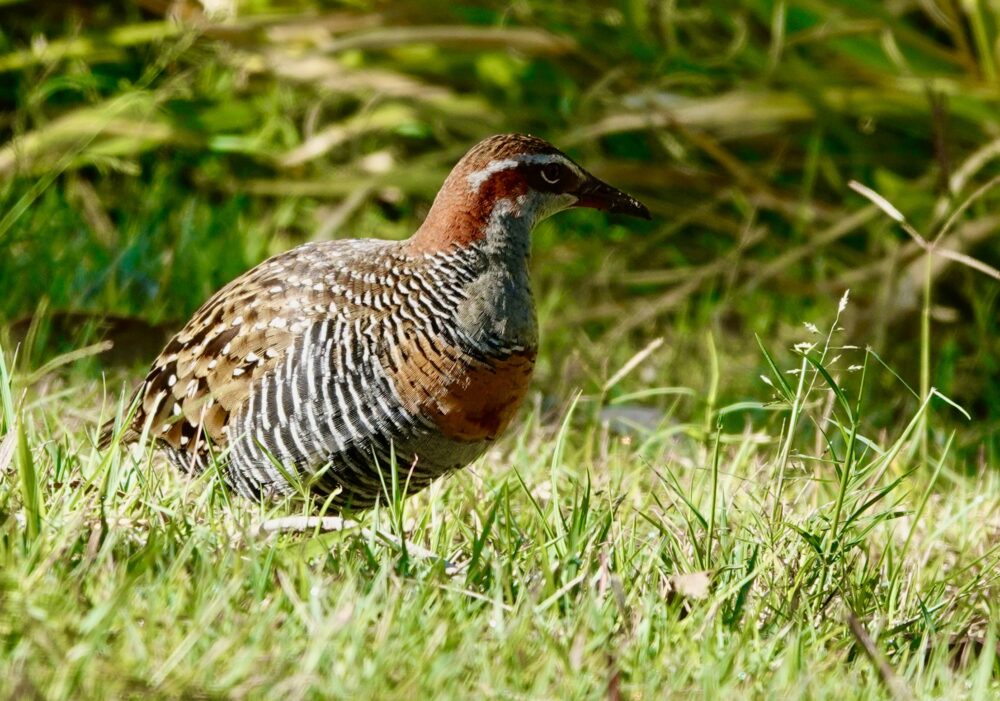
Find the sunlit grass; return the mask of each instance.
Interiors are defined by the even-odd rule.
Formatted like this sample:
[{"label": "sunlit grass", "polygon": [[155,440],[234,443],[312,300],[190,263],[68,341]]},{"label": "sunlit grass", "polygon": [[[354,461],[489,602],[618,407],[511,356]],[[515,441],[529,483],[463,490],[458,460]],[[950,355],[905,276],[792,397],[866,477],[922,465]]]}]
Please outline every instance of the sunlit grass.
[{"label": "sunlit grass", "polygon": [[[402,696],[602,697],[610,687],[629,698],[678,693],[884,697],[890,688],[920,696],[995,695],[1000,551],[996,536],[1000,481],[992,470],[969,479],[949,437],[936,431],[936,415],[955,410],[943,399],[930,401],[891,431],[869,424],[867,410],[881,399],[862,378],[889,371],[867,352],[845,347],[838,333],[819,334],[789,375],[766,349],[774,368],[756,401],[697,411],[707,387],[664,390],[683,399],[658,417],[659,427],[611,430],[601,419],[600,395],[565,402],[547,421],[535,416],[477,465],[407,501],[393,498],[343,532],[262,533],[274,519],[312,513],[299,503],[257,505],[230,495],[212,474],[195,479],[176,474],[149,451],[100,453],[93,446],[94,425],[74,415],[91,415],[100,388],[34,408],[18,375],[4,377],[4,479],[0,486],[0,634],[4,691],[67,698],[135,695]],[[928,411],[933,465],[923,470],[915,426]],[[869,660],[848,624],[852,617],[876,650]]]}]

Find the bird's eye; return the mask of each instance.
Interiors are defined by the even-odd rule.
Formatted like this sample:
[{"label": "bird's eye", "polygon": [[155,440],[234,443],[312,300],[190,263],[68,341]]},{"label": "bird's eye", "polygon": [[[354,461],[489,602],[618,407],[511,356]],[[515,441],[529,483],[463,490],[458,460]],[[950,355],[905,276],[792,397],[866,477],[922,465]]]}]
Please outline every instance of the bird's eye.
[{"label": "bird's eye", "polygon": [[556,184],[562,178],[562,169],[560,165],[556,163],[549,163],[541,168],[541,175],[544,181],[550,184]]}]

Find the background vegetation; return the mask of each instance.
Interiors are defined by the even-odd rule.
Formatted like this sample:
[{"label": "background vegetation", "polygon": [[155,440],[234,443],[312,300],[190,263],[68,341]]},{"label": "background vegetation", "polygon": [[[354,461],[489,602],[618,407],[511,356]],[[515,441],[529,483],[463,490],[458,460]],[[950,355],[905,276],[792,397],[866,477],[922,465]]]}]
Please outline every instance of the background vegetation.
[{"label": "background vegetation", "polygon": [[[777,697],[997,697],[1000,572],[1000,302],[997,180],[1000,176],[1000,10],[982,0],[770,0],[463,3],[149,0],[45,4],[0,1],[0,696],[131,696],[662,697],[672,692]],[[153,454],[100,453],[93,444],[97,420],[112,415],[164,341],[216,288],[271,254],[308,240],[361,236],[403,238],[415,229],[452,163],[478,138],[515,129],[547,137],[598,175],[640,197],[655,214],[649,223],[570,211],[535,231],[534,278],[543,337],[534,395],[520,427],[474,468],[401,505],[398,499],[342,533],[260,533],[261,525],[302,511],[296,503],[260,506],[230,499],[212,475],[195,481],[171,474]]]}]

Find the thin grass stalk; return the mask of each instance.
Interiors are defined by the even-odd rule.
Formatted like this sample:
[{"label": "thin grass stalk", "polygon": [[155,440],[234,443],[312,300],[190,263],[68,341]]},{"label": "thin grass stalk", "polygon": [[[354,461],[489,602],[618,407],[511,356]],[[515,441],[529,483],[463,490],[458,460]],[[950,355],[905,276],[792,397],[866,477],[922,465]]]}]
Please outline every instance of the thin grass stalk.
[{"label": "thin grass stalk", "polygon": [[718,355],[712,332],[711,331],[706,334],[706,343],[709,354],[710,364],[710,379],[706,405],[705,422],[705,433],[706,437],[710,434],[717,402],[717,398],[720,379],[720,371]]},{"label": "thin grass stalk", "polygon": [[899,575],[920,521],[951,449],[955,436],[954,430],[949,437],[942,454],[936,465],[934,472],[923,493],[919,503],[912,517],[910,527],[906,538],[896,557],[895,567],[890,577],[889,585],[890,589],[889,600],[892,606],[896,606],[899,583]]},{"label": "thin grass stalk", "polygon": [[389,514],[391,526],[402,541],[401,550],[401,557],[400,562],[405,565],[409,563],[409,558],[406,545],[403,502],[405,486],[401,484],[399,472],[398,456],[395,451],[394,443],[390,442],[391,492],[389,496]]},{"label": "thin grass stalk", "polygon": [[792,410],[785,439],[779,458],[778,481],[775,493],[775,500],[772,512],[772,520],[776,522],[781,516],[781,496],[783,491],[788,458],[803,401],[802,394],[804,388],[807,360],[803,357],[799,373],[799,383],[792,404]]},{"label": "thin grass stalk", "polygon": [[843,466],[841,470],[841,478],[828,537],[824,550],[823,574],[821,580],[820,591],[824,590],[827,583],[834,543],[839,540],[838,529],[853,466],[853,459],[858,429],[858,421],[854,420],[852,424],[848,440]]},{"label": "thin grass stalk", "polygon": [[[566,525],[559,507],[559,474],[562,469],[567,440],[573,417],[582,394],[579,390],[573,398],[568,409],[558,432],[556,436],[549,467],[550,483],[550,503],[555,522],[557,539],[565,544],[567,533]],[[562,553],[562,549],[557,546],[557,551]]]},{"label": "thin grass stalk", "polygon": [[994,605],[990,607],[989,623],[974,674],[971,698],[977,701],[996,698],[995,691],[991,693],[991,685],[995,689],[993,685],[994,669],[996,665],[997,649],[997,629],[998,613]]},{"label": "thin grass stalk", "polygon": [[[932,283],[933,254],[932,249],[928,248],[926,256],[921,324],[920,374],[921,390],[921,397],[925,401],[929,398],[930,388],[930,354]],[[929,463],[929,432],[930,428],[927,413],[921,417],[920,432],[920,452],[921,465],[924,470]]]},{"label": "thin grass stalk", "polygon": [[720,451],[721,433],[722,428],[721,421],[717,423],[713,455],[711,478],[712,483],[710,501],[709,524],[705,548],[705,563],[709,564],[711,561],[713,541],[715,534],[715,526],[717,506],[718,486]]},{"label": "thin grass stalk", "polygon": [[997,79],[997,70],[993,52],[994,48],[990,38],[990,33],[982,11],[984,3],[978,2],[967,3],[967,15],[978,55],[980,68],[986,81],[992,83]]},{"label": "thin grass stalk", "polygon": [[17,417],[12,388],[13,381],[8,368],[12,368],[16,365],[18,356],[17,352],[10,355],[10,362],[9,366],[4,348],[0,345],[0,407],[7,432],[13,432],[17,424]]}]

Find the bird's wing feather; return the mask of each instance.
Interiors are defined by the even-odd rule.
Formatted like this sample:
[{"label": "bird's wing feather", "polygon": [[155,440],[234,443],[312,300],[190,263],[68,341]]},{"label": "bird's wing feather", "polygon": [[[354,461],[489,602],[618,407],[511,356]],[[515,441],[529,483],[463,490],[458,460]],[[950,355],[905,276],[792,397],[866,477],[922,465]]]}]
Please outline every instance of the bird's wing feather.
[{"label": "bird's wing feather", "polygon": [[[227,284],[210,298],[172,339],[157,358],[132,399],[139,403],[124,440],[135,440],[148,425],[151,435],[185,454],[203,450],[203,436],[220,448],[226,445],[225,429],[230,417],[247,400],[255,384],[280,363],[297,338],[318,319],[344,313],[344,303],[331,288],[331,282],[353,277],[351,272],[368,267],[361,262],[378,242],[356,240],[324,244],[310,244],[270,259]],[[113,426],[107,425],[102,434],[102,445],[110,442]]]}]

